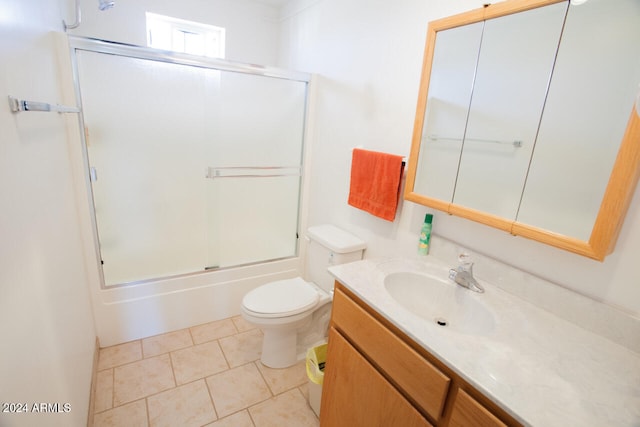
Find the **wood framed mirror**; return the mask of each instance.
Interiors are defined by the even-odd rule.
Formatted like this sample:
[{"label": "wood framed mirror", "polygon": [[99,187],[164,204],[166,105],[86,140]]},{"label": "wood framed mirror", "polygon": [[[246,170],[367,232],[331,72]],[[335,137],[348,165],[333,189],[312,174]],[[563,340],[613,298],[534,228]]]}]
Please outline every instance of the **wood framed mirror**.
[{"label": "wood framed mirror", "polygon": [[640,117],[634,107],[640,80],[640,3],[636,0],[591,0],[578,6],[562,0],[509,0],[429,23],[404,199],[598,260],[603,260],[613,249],[640,175]]}]

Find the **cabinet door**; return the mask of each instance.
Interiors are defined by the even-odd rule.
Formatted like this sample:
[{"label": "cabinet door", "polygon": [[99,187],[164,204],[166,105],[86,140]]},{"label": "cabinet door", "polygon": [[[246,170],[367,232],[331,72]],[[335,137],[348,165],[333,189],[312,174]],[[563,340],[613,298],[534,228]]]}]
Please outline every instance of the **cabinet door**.
[{"label": "cabinet door", "polygon": [[636,0],[593,0],[579,7],[570,7],[552,78],[526,185],[517,219],[521,223],[588,241],[593,230],[620,145],[619,141],[623,140],[629,116],[629,108],[634,102],[640,80],[640,53],[637,42],[640,38],[640,2]]},{"label": "cabinet door", "polygon": [[456,398],[451,418],[447,427],[506,427],[506,425],[496,417],[487,409],[461,389],[459,389]]},{"label": "cabinet door", "polygon": [[361,426],[385,426],[424,427],[432,425],[375,369],[375,368],[333,328],[329,330],[329,345],[326,364],[320,418],[320,427]]},{"label": "cabinet door", "polygon": [[428,197],[452,203],[454,191],[464,137],[476,68],[483,28],[482,21],[437,32],[430,75],[428,97],[426,102],[420,152],[415,181],[415,191]]}]

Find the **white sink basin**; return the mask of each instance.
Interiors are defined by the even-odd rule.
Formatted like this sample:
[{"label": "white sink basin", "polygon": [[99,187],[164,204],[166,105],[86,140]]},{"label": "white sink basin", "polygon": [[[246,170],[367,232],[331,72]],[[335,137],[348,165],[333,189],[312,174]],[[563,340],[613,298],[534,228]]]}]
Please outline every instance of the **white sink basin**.
[{"label": "white sink basin", "polygon": [[487,334],[495,328],[495,319],[493,314],[482,302],[482,295],[459,286],[447,278],[440,278],[435,276],[413,272],[402,271],[390,273],[384,278],[384,285],[389,295],[405,309],[431,322],[444,328],[449,328],[458,332],[470,334]]}]

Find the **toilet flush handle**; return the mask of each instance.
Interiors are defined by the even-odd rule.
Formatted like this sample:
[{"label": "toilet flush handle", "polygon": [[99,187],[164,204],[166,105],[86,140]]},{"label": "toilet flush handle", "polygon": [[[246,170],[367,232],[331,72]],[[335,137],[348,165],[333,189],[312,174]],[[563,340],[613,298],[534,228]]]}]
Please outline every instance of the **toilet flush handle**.
[{"label": "toilet flush handle", "polygon": [[328,261],[329,265],[333,265],[334,263],[334,253],[332,250],[329,255],[329,257]]}]

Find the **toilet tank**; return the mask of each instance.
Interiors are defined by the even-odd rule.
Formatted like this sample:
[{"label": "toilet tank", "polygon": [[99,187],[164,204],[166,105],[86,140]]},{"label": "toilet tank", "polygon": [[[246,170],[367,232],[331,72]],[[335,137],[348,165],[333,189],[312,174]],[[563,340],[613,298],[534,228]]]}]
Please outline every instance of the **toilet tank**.
[{"label": "toilet tank", "polygon": [[307,234],[310,240],[306,260],[306,264],[307,280],[311,281],[327,292],[333,291],[334,279],[327,270],[329,266],[361,260],[366,244],[363,240],[343,230],[332,225],[318,225],[309,227]]}]

